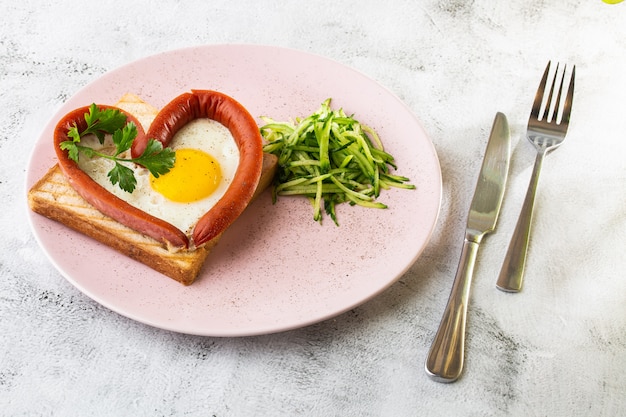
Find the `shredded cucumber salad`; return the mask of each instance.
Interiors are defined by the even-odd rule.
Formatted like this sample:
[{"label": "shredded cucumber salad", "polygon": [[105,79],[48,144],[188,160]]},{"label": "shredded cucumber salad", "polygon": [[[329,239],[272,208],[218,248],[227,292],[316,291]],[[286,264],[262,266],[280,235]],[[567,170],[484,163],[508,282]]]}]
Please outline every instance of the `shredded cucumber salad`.
[{"label": "shredded cucumber salad", "polygon": [[298,195],[308,197],[313,205],[313,219],[321,223],[324,210],[338,226],[335,205],[347,202],[352,205],[383,209],[387,208],[386,204],[376,201],[382,190],[392,187],[415,189],[414,185],[408,183],[408,178],[390,173],[390,167],[396,169],[393,156],[384,151],[381,140],[374,130],[358,121],[351,116],[347,116],[342,109],[331,110],[330,98],[323,102],[316,112],[305,118],[297,118],[293,121],[284,122],[276,121],[268,117],[261,118],[266,124],[259,129],[267,142],[263,151],[278,156],[278,172],[275,179],[273,193],[274,203],[278,196]]}]

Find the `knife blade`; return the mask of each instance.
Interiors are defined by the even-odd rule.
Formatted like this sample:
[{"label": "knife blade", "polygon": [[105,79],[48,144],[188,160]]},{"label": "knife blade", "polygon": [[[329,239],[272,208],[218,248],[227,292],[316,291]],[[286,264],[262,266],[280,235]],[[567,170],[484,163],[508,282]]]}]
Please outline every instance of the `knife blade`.
[{"label": "knife blade", "polygon": [[466,321],[470,290],[477,252],[483,237],[495,229],[504,195],[510,163],[510,131],[506,116],[499,111],[495,117],[469,212],[461,256],[451,292],[440,324],[430,349],[425,365],[426,373],[434,380],[440,382],[454,382],[459,378],[463,370]]}]

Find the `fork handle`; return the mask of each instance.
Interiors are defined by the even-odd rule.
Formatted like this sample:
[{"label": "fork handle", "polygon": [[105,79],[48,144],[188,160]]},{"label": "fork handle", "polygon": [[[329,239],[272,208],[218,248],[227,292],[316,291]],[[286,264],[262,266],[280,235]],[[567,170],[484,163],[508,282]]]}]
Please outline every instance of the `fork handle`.
[{"label": "fork handle", "polygon": [[497,288],[503,291],[510,292],[519,292],[522,288],[525,267],[530,237],[531,226],[536,193],[538,185],[539,176],[543,162],[546,153],[545,149],[540,149],[537,154],[527,193],[513,234],[496,284]]}]

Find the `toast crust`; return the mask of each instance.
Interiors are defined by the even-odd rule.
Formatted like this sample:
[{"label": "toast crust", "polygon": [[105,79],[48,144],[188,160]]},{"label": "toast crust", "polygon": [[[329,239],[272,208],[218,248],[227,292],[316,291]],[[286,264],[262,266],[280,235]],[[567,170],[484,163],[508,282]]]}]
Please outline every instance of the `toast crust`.
[{"label": "toast crust", "polygon": [[[165,244],[121,224],[100,212],[81,197],[69,183],[57,163],[28,191],[28,204],[33,211],[84,234],[141,263],[185,285],[190,285],[195,281],[203,266],[208,255],[219,241],[221,234],[195,250],[170,250]],[[136,116],[144,124],[159,111],[133,94],[126,94],[116,105]],[[277,159],[274,155],[264,154],[261,178],[255,192],[253,200],[259,196],[271,183],[277,168]]]}]

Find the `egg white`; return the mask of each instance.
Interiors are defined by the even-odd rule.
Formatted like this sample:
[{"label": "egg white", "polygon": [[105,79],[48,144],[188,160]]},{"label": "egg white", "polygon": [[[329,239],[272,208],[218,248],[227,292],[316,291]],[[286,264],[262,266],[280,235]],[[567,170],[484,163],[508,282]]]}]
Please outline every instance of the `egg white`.
[{"label": "egg white", "polygon": [[[186,125],[176,133],[170,145],[173,150],[185,148],[199,149],[213,156],[220,164],[222,179],[215,192],[203,199],[195,202],[185,203],[173,202],[151,188],[150,181],[150,174],[148,170],[133,164],[125,164],[134,171],[137,182],[135,190],[131,193],[126,192],[110,182],[107,173],[114,167],[114,162],[106,159],[97,157],[89,158],[81,154],[79,158],[79,165],[93,180],[118,197],[132,205],[156,217],[171,223],[185,233],[190,233],[193,228],[202,215],[211,209],[223,196],[232,182],[239,164],[239,150],[230,131],[220,123],[209,119],[196,119]],[[81,140],[82,144],[98,149],[116,149],[108,136],[102,146],[95,137],[86,137]]]}]

